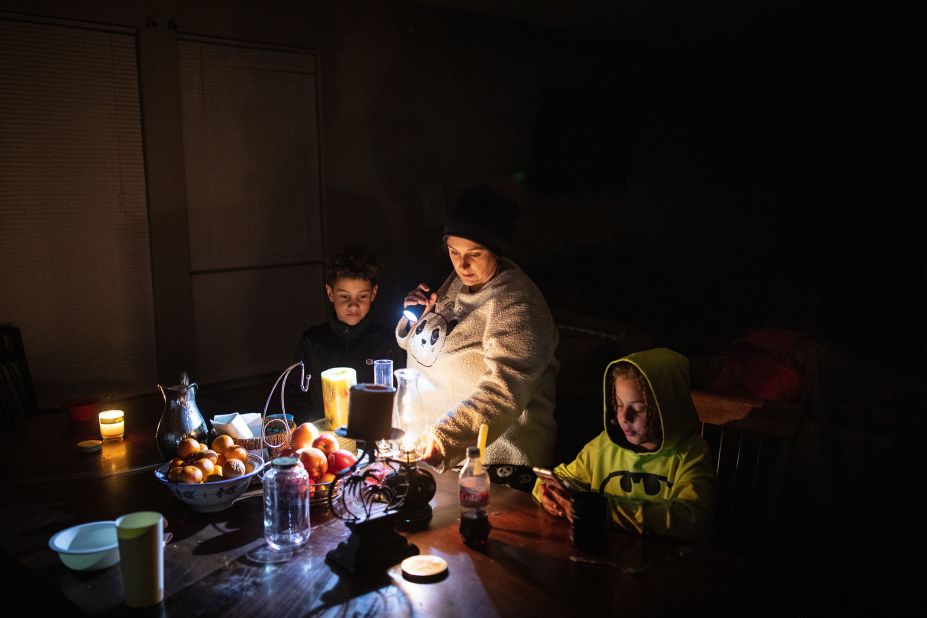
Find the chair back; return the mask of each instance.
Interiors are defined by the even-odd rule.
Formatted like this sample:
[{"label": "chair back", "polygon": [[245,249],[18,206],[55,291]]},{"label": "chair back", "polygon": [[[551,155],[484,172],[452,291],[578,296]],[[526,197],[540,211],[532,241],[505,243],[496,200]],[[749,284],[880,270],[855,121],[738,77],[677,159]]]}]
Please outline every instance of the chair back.
[{"label": "chair back", "polygon": [[767,554],[776,546],[779,505],[783,499],[792,443],[800,427],[804,410],[800,406],[743,398],[694,390],[692,398],[702,423],[702,434],[711,448],[716,476],[714,535],[718,544],[741,553],[759,555]]},{"label": "chair back", "polygon": [[38,410],[37,401],[26,357],[20,330],[16,325],[1,323],[0,328],[0,411],[3,421],[7,421],[37,414]]}]

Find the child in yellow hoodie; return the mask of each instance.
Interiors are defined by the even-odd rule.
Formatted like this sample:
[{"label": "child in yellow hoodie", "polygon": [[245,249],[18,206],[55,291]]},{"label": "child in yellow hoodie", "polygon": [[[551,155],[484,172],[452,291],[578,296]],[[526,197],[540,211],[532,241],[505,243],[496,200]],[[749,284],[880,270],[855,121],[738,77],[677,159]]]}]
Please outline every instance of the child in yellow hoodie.
[{"label": "child in yellow hoodie", "polygon": [[[604,431],[582,448],[573,463],[557,465],[553,473],[566,481],[576,490],[597,491],[606,496],[611,523],[632,533],[664,535],[704,544],[709,543],[713,495],[714,475],[707,443],[699,434],[700,423],[690,395],[688,359],[664,347],[632,354],[609,364],[604,375]],[[569,493],[552,482],[538,479],[533,493],[548,513],[573,519],[573,511]]]}]

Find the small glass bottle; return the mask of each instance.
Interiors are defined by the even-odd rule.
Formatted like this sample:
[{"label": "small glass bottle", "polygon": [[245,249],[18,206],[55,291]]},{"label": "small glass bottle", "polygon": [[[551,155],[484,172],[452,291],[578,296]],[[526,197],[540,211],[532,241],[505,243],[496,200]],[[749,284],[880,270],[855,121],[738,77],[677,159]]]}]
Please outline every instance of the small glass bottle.
[{"label": "small glass bottle", "polygon": [[264,475],[263,482],[264,512],[264,537],[269,548],[276,551],[294,550],[305,544],[309,540],[310,530],[310,491],[308,473],[295,457],[279,457],[273,460],[271,469]]}]

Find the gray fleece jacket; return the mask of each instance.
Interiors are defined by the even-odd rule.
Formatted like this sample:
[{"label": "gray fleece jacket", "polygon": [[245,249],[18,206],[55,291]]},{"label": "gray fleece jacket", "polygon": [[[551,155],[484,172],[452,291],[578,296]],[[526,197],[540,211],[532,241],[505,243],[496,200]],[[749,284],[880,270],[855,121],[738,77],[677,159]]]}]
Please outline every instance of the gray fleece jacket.
[{"label": "gray fleece jacket", "polygon": [[464,459],[467,446],[476,445],[480,423],[486,423],[489,427],[485,463],[549,466],[557,427],[553,415],[555,400],[555,381],[559,363],[554,355],[558,344],[558,331],[542,293],[519,267],[505,258],[500,258],[499,272],[477,292],[472,292],[454,272],[438,290],[437,303],[412,327],[404,317],[396,326],[397,343],[407,351],[407,367],[419,371],[418,384],[425,412],[445,455],[444,470]]}]

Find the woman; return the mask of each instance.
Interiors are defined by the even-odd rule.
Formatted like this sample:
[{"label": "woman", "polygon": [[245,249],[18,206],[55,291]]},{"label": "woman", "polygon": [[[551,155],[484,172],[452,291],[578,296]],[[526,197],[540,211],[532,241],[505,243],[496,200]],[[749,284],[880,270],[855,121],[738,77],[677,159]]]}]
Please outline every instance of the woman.
[{"label": "woman", "polygon": [[420,372],[419,389],[431,430],[424,460],[442,470],[452,467],[464,458],[466,446],[476,445],[480,424],[487,423],[489,430],[484,458],[493,481],[530,491],[534,478],[531,467],[550,465],[556,430],[553,414],[558,363],[554,356],[559,334],[542,293],[517,265],[503,256],[509,246],[518,210],[516,203],[486,185],[478,185],[463,191],[448,216],[444,228],[444,239],[454,271],[435,292],[424,282],[406,296],[404,306],[425,305],[421,318],[413,324],[403,317],[396,327],[398,345],[407,351],[407,366]]}]

